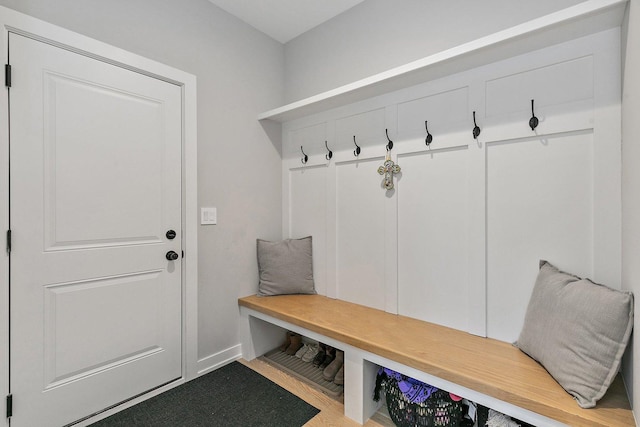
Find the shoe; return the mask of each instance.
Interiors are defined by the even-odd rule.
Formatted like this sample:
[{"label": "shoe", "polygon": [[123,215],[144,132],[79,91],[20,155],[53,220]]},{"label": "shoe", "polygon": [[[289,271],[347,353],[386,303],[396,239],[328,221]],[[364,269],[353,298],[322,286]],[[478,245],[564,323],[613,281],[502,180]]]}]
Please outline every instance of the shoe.
[{"label": "shoe", "polygon": [[337,373],[344,363],[344,352],[340,351],[341,350],[336,350],[335,355],[335,359],[330,363],[326,367],[323,372],[323,378],[328,381],[333,381]]},{"label": "shoe", "polygon": [[279,347],[280,351],[283,351],[284,353],[291,343],[291,335],[294,333],[290,331],[287,331],[286,333],[285,342]]},{"label": "shoe", "polygon": [[334,384],[339,385],[344,385],[344,364],[343,364],[338,371],[335,376],[333,380]]},{"label": "shoe", "polygon": [[306,353],[302,356],[301,360],[307,363],[312,362],[319,351],[319,346],[316,344],[309,344]]},{"label": "shoe", "polygon": [[321,369],[325,369],[328,365],[332,363],[336,356],[336,349],[335,349],[331,347],[327,347],[326,355],[322,362],[319,366]]},{"label": "shoe", "polygon": [[293,334],[290,338],[291,342],[287,349],[286,348],[285,353],[292,356],[303,346],[302,341],[302,336],[298,334]]},{"label": "shoe", "polygon": [[319,350],[313,360],[313,365],[316,366],[320,366],[323,362],[325,358],[326,354],[326,348],[325,344],[320,343],[319,346]]},{"label": "shoe", "polygon": [[308,350],[310,346],[308,344],[304,343],[303,342],[303,346],[295,353],[295,357],[301,359],[303,356]]}]

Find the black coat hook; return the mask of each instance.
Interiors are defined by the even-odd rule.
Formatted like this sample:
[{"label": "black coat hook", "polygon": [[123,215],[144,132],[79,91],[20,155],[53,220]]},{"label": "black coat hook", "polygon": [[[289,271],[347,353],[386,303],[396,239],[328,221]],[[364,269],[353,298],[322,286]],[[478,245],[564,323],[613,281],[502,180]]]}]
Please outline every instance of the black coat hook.
[{"label": "black coat hook", "polygon": [[532,116],[529,121],[529,125],[532,131],[534,131],[535,130],[539,123],[539,119],[535,116],[534,109],[534,99],[532,99],[531,102],[531,106]]},{"label": "black coat hook", "polygon": [[308,161],[308,155],[305,154],[301,145],[300,148],[303,155],[302,159],[301,160],[302,164],[306,164]]},{"label": "black coat hook", "polygon": [[481,130],[477,125],[476,122],[476,113],[477,112],[473,111],[473,119],[474,123],[473,134],[474,139],[477,139],[480,134]]},{"label": "black coat hook", "polygon": [[330,160],[332,158],[333,154],[333,153],[329,148],[327,142],[328,141],[325,141],[325,145],[327,149],[328,153],[325,156],[326,160]]},{"label": "black coat hook", "polygon": [[388,134],[388,129],[385,129],[385,131],[388,142],[386,146],[386,150],[389,151],[392,149],[393,149],[393,141],[390,140]]},{"label": "black coat hook", "polygon": [[356,137],[355,135],[353,136],[354,144],[356,147],[356,149],[354,151],[354,156],[358,157],[361,152],[361,147],[357,145],[356,141]]},{"label": "black coat hook", "polygon": [[425,119],[425,127],[427,134],[425,140],[425,145],[429,147],[432,142],[433,138],[432,133],[431,135],[428,129],[428,123]]}]

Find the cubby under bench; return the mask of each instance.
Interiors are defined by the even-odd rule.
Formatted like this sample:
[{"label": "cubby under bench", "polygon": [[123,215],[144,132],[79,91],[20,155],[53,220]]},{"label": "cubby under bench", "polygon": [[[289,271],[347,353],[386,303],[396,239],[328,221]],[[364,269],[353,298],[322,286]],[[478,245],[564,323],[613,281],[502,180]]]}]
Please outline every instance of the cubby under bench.
[{"label": "cubby under bench", "polygon": [[593,409],[582,409],[566,391],[537,363],[511,344],[488,338],[480,337],[446,327],[319,295],[283,295],[269,297],[249,296],[238,299],[242,321],[242,349],[244,359],[251,360],[278,346],[284,340],[284,330],[290,330],[345,351],[345,382],[344,397],[345,415],[362,424],[378,410],[380,404],[372,399],[377,368],[385,366],[536,426],[636,426],[623,383],[619,375],[603,399]]}]

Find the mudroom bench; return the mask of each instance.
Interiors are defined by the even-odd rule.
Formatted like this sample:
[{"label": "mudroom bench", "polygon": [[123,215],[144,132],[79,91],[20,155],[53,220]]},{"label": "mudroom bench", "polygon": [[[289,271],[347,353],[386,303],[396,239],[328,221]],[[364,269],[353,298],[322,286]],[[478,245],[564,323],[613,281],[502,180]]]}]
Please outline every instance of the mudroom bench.
[{"label": "mudroom bench", "polygon": [[438,325],[319,295],[284,295],[267,297],[249,296],[238,299],[242,321],[242,345],[243,357],[248,360],[262,355],[279,345],[284,337],[283,330],[291,330],[345,351],[345,382],[344,397],[345,415],[362,424],[378,410],[379,404],[372,399],[376,371],[381,365],[410,376],[537,426],[636,426],[620,375],[603,398],[594,409],[582,409],[541,366],[509,343],[481,337]]}]

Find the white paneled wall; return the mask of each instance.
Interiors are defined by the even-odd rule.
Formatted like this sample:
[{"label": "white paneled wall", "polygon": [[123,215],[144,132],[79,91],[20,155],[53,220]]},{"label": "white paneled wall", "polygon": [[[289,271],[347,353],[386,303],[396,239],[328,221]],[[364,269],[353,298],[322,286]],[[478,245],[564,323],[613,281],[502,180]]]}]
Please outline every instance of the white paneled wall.
[{"label": "white paneled wall", "polygon": [[398,186],[398,311],[405,315],[465,330],[467,326],[469,273],[467,256],[468,238],[468,200],[467,147],[452,148],[399,156],[399,162],[406,170]]},{"label": "white paneled wall", "polygon": [[489,144],[487,156],[487,260],[487,298],[488,304],[487,331],[490,336],[507,341],[517,337],[523,323],[523,316],[516,316],[527,303],[538,268],[536,260],[545,259],[557,263],[565,270],[581,276],[593,277],[593,210],[593,137],[591,133],[574,134],[553,136],[543,140],[538,138]]},{"label": "white paneled wall", "polygon": [[385,108],[380,108],[370,111],[368,111],[341,118],[335,121],[335,142],[341,146],[348,146],[353,143],[353,136],[357,137],[355,142],[358,146],[375,144],[381,135],[384,135],[385,125]]},{"label": "white paneled wall", "polygon": [[303,237],[312,236],[313,249],[315,253],[313,266],[315,286],[318,293],[327,295],[327,283],[326,276],[327,272],[325,250],[326,252],[326,189],[327,167],[323,165],[314,167],[292,169],[289,173],[290,200],[289,209],[291,221],[289,229],[292,236]]},{"label": "white paneled wall", "polygon": [[[438,136],[446,135],[450,138],[454,133],[463,133],[468,137],[469,123],[468,111],[469,101],[468,86],[447,91],[404,102],[398,103],[397,110],[397,117],[398,137],[409,140],[413,139],[424,140],[427,127],[423,122],[427,121],[431,124],[428,127],[430,134]],[[465,146],[468,138],[463,138]]]},{"label": "white paneled wall", "polygon": [[486,82],[486,105],[485,114],[487,118],[502,117],[505,124],[530,114],[529,104],[522,101],[538,98],[538,107],[542,108],[549,114],[552,110],[554,116],[565,111],[570,112],[581,111],[575,107],[580,101],[586,101],[586,106],[593,106],[593,55],[580,58],[573,59],[529,70],[525,70],[490,80]]},{"label": "white paneled wall", "polygon": [[336,259],[337,297],[344,300],[358,303],[385,310],[385,199],[381,190],[379,177],[375,171],[382,159],[367,160],[340,163],[336,165],[337,208]]},{"label": "white paneled wall", "polygon": [[[328,111],[283,124],[284,237],[314,236],[314,272],[319,293],[506,341],[514,341],[519,334],[540,259],[546,259],[566,270],[618,288],[620,284],[620,253],[620,222],[620,117],[619,30],[615,29]],[[388,136],[395,144],[389,155],[403,170],[394,178],[395,189],[386,191],[377,170],[384,160]],[[533,132],[529,127],[532,98],[540,126]],[[474,111],[482,133],[476,141],[472,135]],[[425,120],[434,140],[428,148],[425,143]],[[309,156],[307,164],[301,165],[300,145]],[[362,153],[355,156],[354,135]],[[334,151],[331,159],[327,159],[327,147]]]}]

